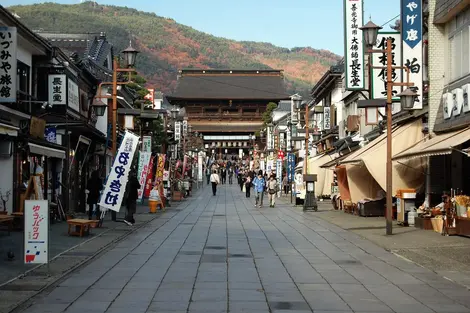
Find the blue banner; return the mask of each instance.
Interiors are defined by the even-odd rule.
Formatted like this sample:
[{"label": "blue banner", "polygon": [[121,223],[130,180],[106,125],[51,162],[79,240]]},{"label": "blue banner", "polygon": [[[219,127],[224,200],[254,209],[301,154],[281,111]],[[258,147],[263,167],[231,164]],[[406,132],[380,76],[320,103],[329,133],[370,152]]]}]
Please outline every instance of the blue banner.
[{"label": "blue banner", "polygon": [[294,179],[295,171],[295,156],[293,153],[289,153],[288,155],[287,172],[288,178],[291,183]]},{"label": "blue banner", "polygon": [[402,0],[402,5],[401,9],[402,15],[401,21],[402,25],[402,36],[403,40],[409,47],[413,48],[422,41],[422,0]]}]

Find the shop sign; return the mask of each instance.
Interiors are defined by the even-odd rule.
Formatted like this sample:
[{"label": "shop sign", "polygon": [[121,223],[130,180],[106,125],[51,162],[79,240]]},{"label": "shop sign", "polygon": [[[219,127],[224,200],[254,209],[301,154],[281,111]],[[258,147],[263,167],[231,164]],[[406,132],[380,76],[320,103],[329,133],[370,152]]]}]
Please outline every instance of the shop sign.
[{"label": "shop sign", "polygon": [[74,81],[69,78],[67,80],[67,87],[68,107],[69,107],[78,112],[80,112],[80,103],[79,90],[78,86]]},{"label": "shop sign", "polygon": [[56,144],[57,142],[57,138],[56,127],[48,127],[44,129],[46,130],[45,131],[44,136],[46,141]]},{"label": "shop sign", "polygon": [[288,157],[287,173],[289,181],[293,181],[294,180],[295,168],[295,154],[289,152]]},{"label": "shop sign", "polygon": [[155,159],[155,157],[154,157],[150,159],[150,162],[148,168],[149,168],[146,180],[144,192],[144,196],[145,198],[149,198],[150,194],[150,190],[152,189],[153,185],[153,175],[154,177],[153,171]]},{"label": "shop sign", "polygon": [[[324,114],[324,125],[323,129],[328,130],[331,128],[331,109],[330,107],[324,107],[323,116]],[[316,121],[313,122],[316,124]]]},{"label": "shop sign", "polygon": [[243,157],[243,149],[239,149],[239,158],[242,159]]},{"label": "shop sign", "polygon": [[60,74],[52,74],[48,76],[48,86],[49,90],[48,95],[49,102],[52,106],[55,105],[64,105],[67,103],[66,94],[66,75]]},{"label": "shop sign", "polygon": [[156,181],[156,186],[160,186],[162,183],[163,182],[164,168],[165,163],[166,155],[162,154],[158,154],[157,166],[156,171],[155,177]]},{"label": "shop sign", "polygon": [[266,168],[266,172],[268,173],[269,176],[273,171],[274,169],[274,160],[272,159],[268,159]]},{"label": "shop sign", "polygon": [[188,127],[188,122],[187,120],[183,120],[182,126],[182,130],[183,136],[186,136],[187,135]]},{"label": "shop sign", "polygon": [[[379,67],[372,70],[372,99],[387,99],[387,57],[386,53],[374,53],[372,56],[372,65]],[[399,66],[401,62],[401,37],[399,32],[379,32],[377,39],[377,49],[382,50],[386,50],[387,46],[387,39],[391,37],[392,47],[392,66]],[[402,82],[402,70],[392,69],[392,81],[397,82]],[[395,96],[401,92],[401,86],[394,86],[392,90],[392,98],[398,100],[399,98]]]},{"label": "shop sign", "polygon": [[174,136],[176,141],[180,141],[181,139],[181,122],[177,121],[176,123],[175,121],[175,134]]},{"label": "shop sign", "polygon": [[345,38],[345,72],[346,90],[352,90],[363,89],[365,88],[364,77],[364,49],[363,45],[362,32],[359,28],[363,25],[363,0],[344,0],[344,16]]},{"label": "shop sign", "polygon": [[139,160],[137,177],[139,181],[141,188],[138,189],[138,200],[141,200],[143,196],[145,188],[146,179],[149,171],[149,165],[151,157],[151,152],[145,152],[139,151]]},{"label": "shop sign", "polygon": [[282,190],[282,161],[281,159],[277,159],[276,166],[276,175],[277,181],[279,185],[279,190]]},{"label": "shop sign", "polygon": [[47,200],[25,200],[24,211],[24,223],[25,227],[24,234],[24,263],[29,264],[44,264],[48,263],[48,247],[49,215],[49,208]]},{"label": "shop sign", "polygon": [[456,88],[448,92],[444,93],[442,97],[443,109],[443,113],[444,119],[449,119],[453,117],[459,117],[462,113],[466,113],[470,111],[470,107],[468,101],[468,94],[470,90],[470,84],[465,84],[460,88]]},{"label": "shop sign", "polygon": [[17,27],[0,27],[0,103],[11,103],[16,102],[17,86]]},{"label": "shop sign", "polygon": [[203,157],[202,153],[198,153],[198,181],[203,181]]},{"label": "shop sign", "polygon": [[111,168],[102,196],[101,195],[99,206],[118,212],[120,211],[123,198],[128,180],[130,168],[138,145],[139,137],[131,133],[126,131],[124,137],[116,155],[113,165]]},{"label": "shop sign", "polygon": [[171,173],[167,170],[165,170],[163,176],[163,180],[164,182],[168,182],[170,174]]},{"label": "shop sign", "polygon": [[29,129],[30,127],[30,133],[31,137],[35,138],[44,139],[45,134],[46,122],[45,120],[32,116],[31,119]]},{"label": "shop sign", "polygon": [[142,151],[145,152],[152,152],[152,140],[151,136],[143,136],[142,145]]},{"label": "shop sign", "polygon": [[416,99],[413,109],[422,109],[422,96],[423,74],[421,70],[423,62],[422,37],[423,22],[422,15],[423,9],[422,4],[423,0],[401,0],[401,23],[402,47],[403,65],[408,68],[410,82],[415,84],[411,88],[420,95]]}]

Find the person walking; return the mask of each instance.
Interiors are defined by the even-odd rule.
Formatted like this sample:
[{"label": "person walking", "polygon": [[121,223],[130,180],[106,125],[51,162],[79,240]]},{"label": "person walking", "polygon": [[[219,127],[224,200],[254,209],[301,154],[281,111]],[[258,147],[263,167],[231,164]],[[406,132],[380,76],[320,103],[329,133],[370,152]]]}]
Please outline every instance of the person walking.
[{"label": "person walking", "polygon": [[230,186],[233,182],[233,175],[234,173],[232,167],[230,167],[228,171],[229,182]]},{"label": "person walking", "polygon": [[249,198],[250,198],[251,186],[251,178],[248,174],[246,177],[245,183],[246,193],[246,197]]},{"label": "person walking", "polygon": [[211,172],[209,167],[206,167],[206,171],[207,185],[211,184],[210,183],[210,178]]},{"label": "person walking", "polygon": [[136,171],[131,171],[127,185],[127,214],[124,220],[124,221],[127,225],[131,226],[136,223],[135,222],[134,215],[136,211],[136,204],[138,196],[138,191],[141,187],[139,180],[137,178]]},{"label": "person walking", "polygon": [[92,173],[90,178],[87,183],[87,190],[89,191],[87,201],[88,206],[89,204],[88,216],[89,220],[92,220],[93,215],[99,219],[100,217],[98,206],[98,201],[100,196],[100,192],[103,187],[103,183],[99,176],[98,170],[94,170]]},{"label": "person walking", "polygon": [[241,170],[240,170],[238,174],[238,183],[240,187],[240,190],[243,191],[244,181],[243,174]]},{"label": "person walking", "polygon": [[283,178],[282,183],[284,191],[285,197],[289,192],[289,183],[288,178],[286,173],[285,176]]},{"label": "person walking", "polygon": [[255,207],[257,207],[261,208],[263,204],[264,191],[266,184],[266,182],[262,174],[262,171],[259,171],[258,175],[253,181],[254,188],[255,194]]},{"label": "person walking", "polygon": [[269,181],[267,182],[268,196],[270,208],[275,206],[275,198],[279,188],[277,181],[274,176],[275,175],[271,175]]},{"label": "person walking", "polygon": [[217,173],[217,170],[214,170],[210,177],[210,181],[212,185],[212,188],[213,196],[216,196],[217,189],[217,185],[220,183],[219,176]]},{"label": "person walking", "polygon": [[222,184],[225,184],[226,182],[227,173],[225,167],[223,167],[221,171],[221,176]]}]

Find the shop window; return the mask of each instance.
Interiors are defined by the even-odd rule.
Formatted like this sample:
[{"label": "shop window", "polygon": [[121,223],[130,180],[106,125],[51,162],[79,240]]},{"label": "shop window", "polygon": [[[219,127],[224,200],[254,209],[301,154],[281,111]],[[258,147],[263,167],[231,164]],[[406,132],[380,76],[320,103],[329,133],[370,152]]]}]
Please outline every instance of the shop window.
[{"label": "shop window", "polygon": [[449,24],[449,46],[451,59],[450,70],[450,76],[452,81],[459,79],[470,73],[470,34],[469,30],[470,24],[470,10],[465,10],[465,11],[456,16]]},{"label": "shop window", "polygon": [[20,99],[23,100],[30,100],[28,99],[27,99],[29,94],[30,94],[30,67],[24,63],[20,61],[17,61],[17,87],[19,92],[20,90]]}]

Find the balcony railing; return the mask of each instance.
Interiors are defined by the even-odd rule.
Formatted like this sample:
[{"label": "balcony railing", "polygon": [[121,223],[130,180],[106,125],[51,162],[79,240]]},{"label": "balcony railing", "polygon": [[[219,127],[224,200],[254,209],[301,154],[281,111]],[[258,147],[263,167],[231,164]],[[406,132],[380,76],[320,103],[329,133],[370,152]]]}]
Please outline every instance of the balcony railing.
[{"label": "balcony railing", "polygon": [[188,113],[188,117],[191,118],[199,119],[203,119],[222,118],[220,119],[229,118],[259,118],[261,117],[261,113],[255,112],[245,112],[241,113],[237,112],[222,112],[224,113],[216,112],[205,112],[203,113]]}]

